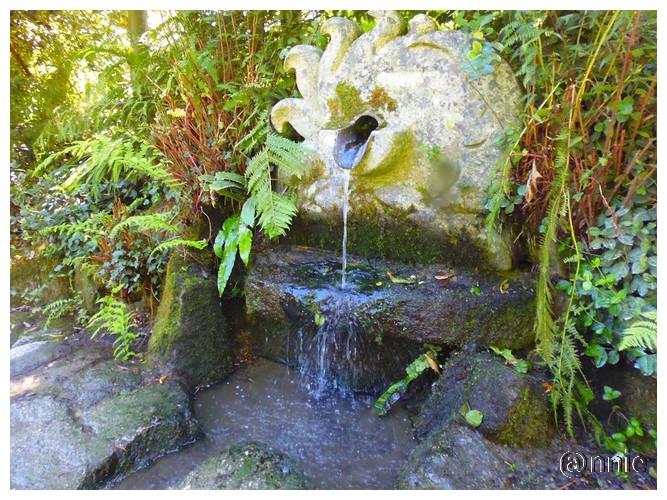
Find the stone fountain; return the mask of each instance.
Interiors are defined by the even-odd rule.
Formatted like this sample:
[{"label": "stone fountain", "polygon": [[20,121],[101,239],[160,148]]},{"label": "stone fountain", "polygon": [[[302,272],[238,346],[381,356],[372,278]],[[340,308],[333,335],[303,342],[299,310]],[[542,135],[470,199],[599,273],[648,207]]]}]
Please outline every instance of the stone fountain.
[{"label": "stone fountain", "polygon": [[[372,391],[399,376],[424,342],[454,348],[467,345],[524,348],[532,343],[533,278],[512,271],[512,250],[509,236],[484,228],[483,193],[502,154],[495,140],[514,120],[520,91],[509,67],[500,61],[491,73],[475,79],[468,55],[476,39],[460,31],[442,30],[426,15],[417,15],[407,22],[394,11],[370,11],[378,24],[366,34],[351,20],[334,17],[324,22],[321,31],[331,37],[325,51],[306,45],[294,46],[285,57],[285,71],[294,71],[301,98],[284,99],[274,106],[270,119],[279,132],[297,132],[313,152],[306,175],[300,180],[278,172],[280,181],[298,194],[299,215],[290,234],[290,244],[321,248],[273,248],[258,257],[246,283],[247,308],[256,348],[264,355],[315,373],[329,383],[361,391]],[[339,290],[340,255],[345,181],[349,175],[349,187],[349,289]],[[323,342],[332,346],[324,352]]]}]

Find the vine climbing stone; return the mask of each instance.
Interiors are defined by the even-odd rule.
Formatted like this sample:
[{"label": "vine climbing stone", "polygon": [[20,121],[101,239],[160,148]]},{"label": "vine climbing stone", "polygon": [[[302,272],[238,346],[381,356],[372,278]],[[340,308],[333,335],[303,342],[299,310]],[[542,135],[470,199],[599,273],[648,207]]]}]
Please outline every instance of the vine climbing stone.
[{"label": "vine climbing stone", "polygon": [[[372,242],[350,233],[350,249],[357,253],[393,257],[406,244],[384,229],[398,224],[411,227],[415,235],[410,244],[414,257],[494,270],[508,270],[512,265],[508,240],[483,228],[483,192],[502,153],[495,140],[515,119],[515,104],[521,93],[508,65],[496,62],[492,72],[479,78],[469,60],[475,38],[460,31],[440,30],[431,18],[419,14],[407,22],[394,11],[369,11],[378,24],[366,34],[351,20],[335,17],[324,22],[321,32],[330,36],[330,42],[324,51],[312,46],[294,46],[285,57],[285,71],[294,71],[301,98],[287,98],[275,104],[270,118],[278,131],[287,132],[291,126],[314,151],[308,173],[300,180],[283,174],[281,181],[297,189],[301,215],[293,237],[300,243],[315,243],[299,239],[299,224],[305,237],[318,233],[313,226],[326,227],[341,218],[342,168],[352,169],[350,215],[352,227],[356,223],[382,235]],[[436,253],[421,250],[422,242],[439,241]],[[321,241],[341,241],[331,235]]]}]

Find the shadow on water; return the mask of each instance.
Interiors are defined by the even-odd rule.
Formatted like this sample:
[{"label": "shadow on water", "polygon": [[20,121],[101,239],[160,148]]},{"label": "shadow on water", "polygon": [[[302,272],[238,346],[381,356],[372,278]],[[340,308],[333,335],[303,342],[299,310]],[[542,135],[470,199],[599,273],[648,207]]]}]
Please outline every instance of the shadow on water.
[{"label": "shadow on water", "polygon": [[174,485],[205,459],[242,440],[254,440],[263,442],[285,452],[300,463],[305,474],[319,489],[386,489],[392,487],[400,467],[415,446],[409,417],[400,406],[393,408],[390,416],[380,418],[372,410],[373,398],[345,396],[335,392],[315,397],[304,383],[301,374],[282,365],[265,360],[259,360],[254,364],[240,369],[228,381],[201,392],[196,396],[195,413],[206,436],[202,440],[178,452],[163,457],[147,467],[116,483],[112,489],[166,489]]}]

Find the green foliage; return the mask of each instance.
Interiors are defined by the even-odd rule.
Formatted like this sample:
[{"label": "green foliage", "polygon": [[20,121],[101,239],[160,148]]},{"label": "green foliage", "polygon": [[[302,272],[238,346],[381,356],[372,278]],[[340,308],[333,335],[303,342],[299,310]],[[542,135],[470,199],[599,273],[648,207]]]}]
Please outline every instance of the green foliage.
[{"label": "green foliage", "polygon": [[470,410],[465,413],[464,417],[466,421],[471,427],[476,428],[480,426],[483,420],[483,414],[478,410]]},{"label": "green foliage", "polygon": [[608,401],[612,401],[620,396],[621,396],[621,392],[613,389],[610,387],[605,385],[603,389],[604,389],[604,393],[602,397],[603,400]]},{"label": "green foliage", "polygon": [[231,217],[226,220],[221,231],[217,235],[214,245],[214,251],[216,255],[220,260],[220,264],[217,283],[220,296],[222,296],[233,269],[236,258],[237,252],[246,266],[248,266],[253,236],[252,229],[255,223],[255,202],[254,198],[249,198],[244,205],[240,215]]},{"label": "green foliage", "polygon": [[429,368],[439,371],[436,359],[440,349],[439,347],[427,345],[428,351],[422,354],[411,363],[406,369],[407,376],[393,384],[375,401],[374,407],[380,416],[387,414],[393,404],[397,402],[403,394],[407,391],[409,384]]},{"label": "green foliage", "polygon": [[495,353],[501,356],[505,359],[507,364],[511,366],[518,373],[527,373],[532,366],[530,362],[526,360],[516,358],[512,353],[510,349],[500,349],[494,346],[490,346],[490,349]]},{"label": "green foliage", "polygon": [[642,316],[647,319],[635,322],[623,332],[623,336],[618,345],[618,350],[624,350],[633,347],[647,349],[653,351],[657,351],[657,311],[642,313]]},{"label": "green foliage", "polygon": [[55,319],[59,318],[66,314],[73,312],[80,305],[79,300],[71,298],[73,299],[62,299],[54,301],[44,307],[42,313],[48,316],[44,326],[45,329],[49,327],[50,322]]},{"label": "green foliage", "polygon": [[272,239],[286,234],[292,219],[297,211],[294,199],[288,197],[274,191],[272,187],[272,171],[277,167],[292,174],[300,179],[305,170],[306,150],[299,144],[272,132],[268,132],[265,147],[256,154],[249,162],[246,169],[247,189],[250,197],[255,200],[259,224],[268,237]]},{"label": "green foliage", "polygon": [[[656,106],[656,18],[654,12],[618,11],[571,12],[527,11],[476,13],[462,11],[453,15],[453,22],[478,38],[487,40],[512,66],[525,91],[522,103],[522,123],[499,138],[507,154],[490,186],[487,202],[489,225],[505,219],[520,221],[529,247],[537,247],[538,272],[535,329],[538,352],[553,374],[551,397],[555,409],[562,408],[567,429],[571,432],[573,412],[589,419],[597,433],[599,425],[586,409],[592,395],[582,371],[582,353],[592,358],[596,366],[619,362],[622,332],[644,312],[655,310],[656,242],[655,236]],[[644,373],[653,373],[655,357],[642,346],[621,351]],[[481,40],[468,54],[477,72],[490,71]],[[554,273],[564,264],[557,288],[567,295],[564,306],[554,309],[553,294]]]},{"label": "green foliage", "polygon": [[94,315],[89,320],[87,327],[94,330],[91,336],[93,338],[102,330],[104,330],[103,334],[109,334],[117,336],[114,342],[115,348],[114,353],[115,359],[121,359],[125,361],[137,354],[131,350],[133,343],[137,340],[136,326],[133,320],[135,313],[128,313],[126,304],[112,296],[106,296],[96,301],[101,305],[101,309]]}]

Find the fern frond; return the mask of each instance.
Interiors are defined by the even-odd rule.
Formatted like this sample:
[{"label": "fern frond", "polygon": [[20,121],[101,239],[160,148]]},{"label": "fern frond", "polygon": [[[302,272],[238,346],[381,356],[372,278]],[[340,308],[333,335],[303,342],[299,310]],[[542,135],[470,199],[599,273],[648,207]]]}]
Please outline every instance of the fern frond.
[{"label": "fern frond", "polygon": [[634,347],[647,349],[657,353],[657,311],[642,312],[643,317],[647,318],[647,321],[641,320],[635,322],[623,331],[623,336],[618,345],[618,350],[623,350]]},{"label": "fern frond", "polygon": [[110,233],[110,238],[115,238],[120,231],[129,228],[145,232],[152,231],[166,231],[170,233],[176,234],[180,231],[178,228],[166,220],[169,216],[169,214],[152,214],[150,215],[132,216],[120,222],[114,227]]},{"label": "fern frond", "polygon": [[44,307],[43,312],[44,314],[48,315],[44,328],[48,328],[49,324],[53,320],[61,317],[68,312],[74,309],[77,304],[77,299],[61,299],[50,303]]},{"label": "fern frond", "polygon": [[135,313],[128,313],[126,304],[110,295],[101,298],[97,302],[101,305],[101,309],[94,315],[90,319],[87,326],[89,329],[96,328],[91,335],[92,339],[102,330],[106,330],[107,333],[118,336],[114,343],[116,346],[114,353],[116,359],[121,358],[125,360],[136,354],[130,350],[132,343],[137,339],[137,334],[134,332],[135,326],[132,320]]},{"label": "fern frond", "polygon": [[285,235],[297,210],[294,199],[285,196],[272,191],[272,173],[275,168],[281,168],[300,178],[305,171],[306,151],[301,145],[269,131],[265,147],[256,154],[248,163],[245,174],[247,182],[247,190],[251,197],[255,199],[257,213],[260,226],[270,239]]},{"label": "fern frond", "polygon": [[164,252],[176,247],[183,246],[200,250],[206,247],[207,243],[206,239],[198,240],[174,239],[163,242],[156,247],[155,247],[149,256],[149,257],[158,252]]}]

